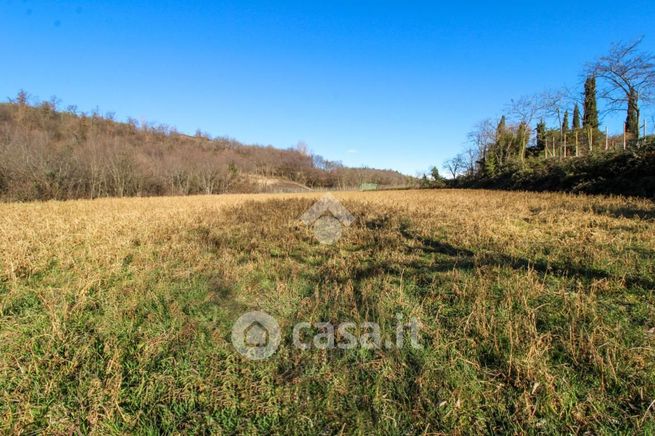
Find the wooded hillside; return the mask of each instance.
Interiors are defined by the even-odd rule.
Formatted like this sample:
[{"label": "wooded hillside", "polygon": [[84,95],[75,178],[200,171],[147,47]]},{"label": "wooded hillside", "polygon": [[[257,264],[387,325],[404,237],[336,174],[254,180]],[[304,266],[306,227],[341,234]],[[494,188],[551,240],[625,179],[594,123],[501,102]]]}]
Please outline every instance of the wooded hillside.
[{"label": "wooded hillside", "polygon": [[55,100],[30,104],[27,94],[20,92],[17,98],[9,103],[0,104],[0,198],[6,200],[35,200],[135,196],[210,194],[233,192],[256,192],[262,189],[257,180],[262,177],[286,179],[313,188],[339,188],[356,187],[363,183],[373,183],[383,186],[396,186],[408,184],[413,180],[395,171],[364,168],[348,168],[310,153],[303,147],[280,149],[269,146],[245,145],[230,138],[212,138],[200,132],[193,136],[183,134],[170,127],[141,124],[131,119],[126,122],[115,121],[113,115],[78,113],[74,106],[60,111]]}]

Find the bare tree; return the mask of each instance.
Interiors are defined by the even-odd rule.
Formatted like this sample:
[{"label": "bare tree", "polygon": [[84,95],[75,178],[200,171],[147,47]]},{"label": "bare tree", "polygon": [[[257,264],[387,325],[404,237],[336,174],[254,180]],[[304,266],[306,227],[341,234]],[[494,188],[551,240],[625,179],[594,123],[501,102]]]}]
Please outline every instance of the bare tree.
[{"label": "bare tree", "polygon": [[468,147],[464,153],[466,174],[470,176],[474,175],[479,161],[479,153],[477,149],[472,147]]},{"label": "bare tree", "polygon": [[456,179],[462,172],[466,167],[466,157],[461,153],[443,163],[443,168],[451,174],[452,179]]},{"label": "bare tree", "polygon": [[310,156],[311,154],[309,147],[306,142],[301,140],[296,144],[295,149],[297,151],[301,154],[305,156]]},{"label": "bare tree", "polygon": [[551,120],[556,125],[561,126],[563,122],[562,116],[568,106],[573,106],[576,102],[580,103],[581,99],[576,97],[574,93],[565,88],[559,89],[547,90],[538,95],[539,102],[537,108],[537,115],[544,120]]},{"label": "bare tree", "polygon": [[508,114],[515,120],[529,124],[533,122],[535,118],[539,115],[542,110],[543,102],[538,95],[534,95],[530,96],[523,96],[518,99],[512,99],[506,108]]},{"label": "bare tree", "polygon": [[479,122],[468,135],[468,140],[477,151],[478,159],[484,159],[486,156],[489,149],[494,143],[496,140],[496,124],[490,119],[486,119]]},{"label": "bare tree", "polygon": [[545,101],[539,94],[531,96],[524,96],[516,100],[512,99],[510,103],[507,107],[508,113],[515,119],[519,121],[519,127],[517,130],[517,138],[519,146],[519,156],[522,161],[524,160],[528,143],[530,140],[530,127],[535,119],[546,109]]},{"label": "bare tree", "polygon": [[655,88],[655,55],[640,51],[640,45],[643,41],[643,37],[632,42],[613,44],[608,54],[601,57],[596,61],[588,66],[588,73],[602,80],[605,86],[599,97],[607,100],[609,110],[615,110],[626,107],[631,99],[631,95],[635,97],[635,106],[639,101],[648,102],[652,101]]}]

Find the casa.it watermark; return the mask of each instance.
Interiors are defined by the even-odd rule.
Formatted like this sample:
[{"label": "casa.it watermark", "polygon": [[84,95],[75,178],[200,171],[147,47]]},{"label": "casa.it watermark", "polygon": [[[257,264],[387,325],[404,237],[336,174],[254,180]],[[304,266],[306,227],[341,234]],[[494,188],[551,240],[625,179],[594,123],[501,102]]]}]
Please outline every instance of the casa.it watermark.
[{"label": "casa.it watermark", "polygon": [[[370,350],[385,350],[400,349],[406,346],[416,349],[421,349],[422,345],[419,340],[420,321],[413,317],[406,320],[402,314],[395,314],[395,327],[385,335],[378,323],[365,321],[360,323],[349,321],[339,323],[325,322],[310,322],[302,321],[295,324],[291,329],[292,337],[292,347],[297,350],[304,351],[313,349],[322,350],[331,350],[340,349],[345,350],[358,348]],[[282,332],[276,319],[265,312],[259,311],[244,313],[234,324],[232,330],[232,343],[236,350],[245,357],[252,360],[263,360],[272,356],[277,350],[281,344]]]}]

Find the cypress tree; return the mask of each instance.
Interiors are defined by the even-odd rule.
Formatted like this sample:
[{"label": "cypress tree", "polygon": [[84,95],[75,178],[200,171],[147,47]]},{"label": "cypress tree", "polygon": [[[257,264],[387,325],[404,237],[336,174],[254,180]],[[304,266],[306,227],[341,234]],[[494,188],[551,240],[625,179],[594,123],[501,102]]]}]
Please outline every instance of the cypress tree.
[{"label": "cypress tree", "polygon": [[506,117],[503,115],[500,120],[497,126],[496,133],[496,139],[499,140],[501,139],[506,130]]},{"label": "cypress tree", "polygon": [[579,106],[576,102],[573,112],[573,129],[576,130],[580,129],[581,125],[580,121],[580,111]]},{"label": "cypress tree", "polygon": [[599,126],[596,93],[596,80],[594,76],[590,76],[585,80],[584,91],[584,104],[583,127],[597,130]]},{"label": "cypress tree", "polygon": [[567,134],[569,130],[569,118],[568,111],[565,111],[562,126],[562,132],[563,134]]},{"label": "cypress tree", "polygon": [[496,133],[495,151],[498,153],[498,160],[496,163],[501,166],[506,160],[507,155],[506,144],[507,135],[506,122],[506,118],[503,114],[497,126]]},{"label": "cypress tree", "polygon": [[546,124],[542,119],[537,125],[536,130],[536,149],[540,152],[546,149]]},{"label": "cypress tree", "polygon": [[628,107],[626,121],[626,132],[631,135],[635,139],[639,139],[639,118],[638,99],[637,92],[633,89],[631,89],[628,98]]}]

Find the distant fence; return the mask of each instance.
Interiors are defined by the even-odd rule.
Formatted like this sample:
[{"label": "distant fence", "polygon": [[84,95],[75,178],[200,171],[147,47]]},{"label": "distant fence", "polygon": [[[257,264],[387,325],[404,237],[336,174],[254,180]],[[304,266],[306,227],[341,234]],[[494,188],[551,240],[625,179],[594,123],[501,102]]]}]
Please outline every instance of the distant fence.
[{"label": "distant fence", "polygon": [[619,136],[609,136],[607,128],[604,135],[589,134],[577,131],[562,134],[555,137],[545,138],[545,148],[544,153],[546,158],[580,157],[599,152],[608,152],[626,150],[632,147],[639,147],[654,141],[655,137],[645,135],[637,140],[633,138],[626,132]]}]

